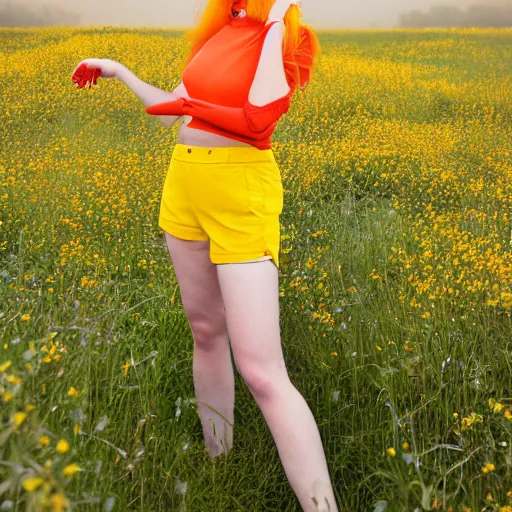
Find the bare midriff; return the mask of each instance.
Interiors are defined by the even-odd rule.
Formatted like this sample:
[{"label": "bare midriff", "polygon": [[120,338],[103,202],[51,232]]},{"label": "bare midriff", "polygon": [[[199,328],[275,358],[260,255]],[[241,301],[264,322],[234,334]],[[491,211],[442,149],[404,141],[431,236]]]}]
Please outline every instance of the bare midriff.
[{"label": "bare midriff", "polygon": [[251,145],[240,141],[202,130],[194,128],[189,128],[184,122],[180,127],[178,134],[178,138],[180,143],[185,145],[201,147],[223,147],[238,146],[251,147]]},{"label": "bare midriff", "polygon": [[[178,120],[182,122],[178,132],[178,137],[179,143],[186,145],[200,147],[206,147],[210,148],[215,147],[219,147],[242,146],[249,147],[250,144],[223,136],[212,132],[188,127],[188,123],[193,119],[189,116],[184,116]],[[185,93],[185,97],[190,98],[189,94],[182,81],[180,85],[183,89]]]}]

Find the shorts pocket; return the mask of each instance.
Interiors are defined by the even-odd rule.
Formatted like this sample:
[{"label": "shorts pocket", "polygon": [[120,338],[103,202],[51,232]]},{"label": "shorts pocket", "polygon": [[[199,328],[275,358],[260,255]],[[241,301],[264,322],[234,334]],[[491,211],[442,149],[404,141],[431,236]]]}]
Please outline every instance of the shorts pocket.
[{"label": "shorts pocket", "polygon": [[162,193],[162,197],[161,202],[166,203],[169,207],[173,202],[174,198],[175,186],[175,173],[177,164],[175,160],[171,160],[170,164],[165,177],[164,182]]},{"label": "shorts pocket", "polygon": [[284,204],[284,193],[283,186],[281,181],[272,180],[264,183],[264,193],[265,191],[264,200],[265,210],[268,215],[279,215],[282,213]]},{"label": "shorts pocket", "polygon": [[246,180],[248,196],[247,207],[250,212],[258,217],[263,217],[265,212],[264,203],[265,195],[264,182],[257,166],[248,166],[246,169]]},{"label": "shorts pocket", "polygon": [[246,169],[246,176],[248,196],[247,208],[250,212],[260,218],[271,215],[279,215],[282,213],[284,200],[284,192],[279,169],[276,164],[270,165],[265,164],[261,165],[248,166]]}]

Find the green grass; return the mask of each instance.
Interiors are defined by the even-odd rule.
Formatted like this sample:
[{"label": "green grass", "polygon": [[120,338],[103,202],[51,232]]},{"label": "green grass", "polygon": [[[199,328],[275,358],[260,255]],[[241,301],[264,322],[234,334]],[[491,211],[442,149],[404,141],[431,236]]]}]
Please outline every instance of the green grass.
[{"label": "green grass", "polygon": [[[384,510],[499,510],[512,502],[512,422],[502,414],[512,406],[511,309],[506,294],[511,292],[510,217],[512,213],[512,125],[510,32],[472,33],[437,31],[356,32],[320,33],[325,56],[307,95],[298,97],[274,136],[276,157],[283,172],[285,199],[280,277],[281,333],[290,378],[309,403],[320,429],[340,509],[348,512]],[[162,233],[157,226],[159,197],[176,134],[145,118],[139,101],[118,82],[102,83],[98,93],[72,90],[68,74],[81,59],[98,55],[118,59],[161,88],[175,81],[183,52],[178,31],[109,29],[101,31],[77,29],[0,32],[2,52],[26,66],[4,71],[0,88],[10,114],[0,128],[0,297],[0,363],[14,362],[0,377],[0,501],[11,500],[15,511],[36,510],[8,463],[18,462],[26,469],[51,459],[58,484],[79,511],[109,510],[108,498],[115,498],[114,510],[175,511],[297,511],[300,507],[288,484],[265,419],[237,373],[234,448],[226,459],[211,460],[206,452],[195,404],[192,376],[192,336]],[[17,431],[5,438],[11,415],[29,403],[36,407]],[[66,351],[60,361],[43,362],[52,332]],[[57,475],[71,461],[84,469],[68,481]],[[47,80],[34,86],[32,67],[44,61]],[[56,454],[55,441],[66,437],[73,448],[65,455]],[[442,81],[468,91],[464,96],[435,86]],[[483,418],[457,434],[460,424],[474,413]],[[19,386],[6,381],[7,373],[24,379]],[[421,44],[440,42],[443,55]],[[488,400],[503,403],[504,409],[493,413]],[[37,444],[44,434],[52,438],[48,448]],[[76,398],[66,395],[71,385],[83,393]],[[33,373],[26,369],[31,341]],[[481,472],[487,462],[495,463],[495,472]],[[334,321],[321,323],[326,312]],[[122,367],[132,361],[126,377]]]}]

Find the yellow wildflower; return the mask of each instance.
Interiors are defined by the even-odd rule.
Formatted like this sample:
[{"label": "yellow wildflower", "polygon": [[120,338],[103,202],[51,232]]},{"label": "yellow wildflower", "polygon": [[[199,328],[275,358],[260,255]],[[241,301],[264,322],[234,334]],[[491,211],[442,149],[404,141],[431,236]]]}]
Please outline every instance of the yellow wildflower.
[{"label": "yellow wildflower", "polygon": [[79,470],[80,472],[80,468],[77,464],[73,463],[71,464],[66,466],[63,470],[64,477],[65,476],[71,476],[75,475]]},{"label": "yellow wildflower", "polygon": [[28,415],[24,412],[18,412],[14,414],[12,418],[12,422],[17,426],[20,426],[26,418],[27,416]]},{"label": "yellow wildflower", "polygon": [[30,315],[28,314],[23,314],[21,317],[22,321],[29,321],[30,319]]},{"label": "yellow wildflower", "polygon": [[9,360],[0,365],[0,373],[2,373],[6,371],[12,364],[12,362],[13,361]]},{"label": "yellow wildflower", "polygon": [[469,417],[466,417],[462,419],[462,431],[468,430],[472,428],[475,423],[482,423],[483,421],[483,417],[473,412]]},{"label": "yellow wildflower", "polygon": [[494,463],[487,462],[483,468],[481,469],[483,473],[488,473],[496,470]]},{"label": "yellow wildflower", "polygon": [[404,442],[402,445],[403,450],[407,452],[407,450],[408,452],[410,447],[409,444],[407,442]]},{"label": "yellow wildflower", "polygon": [[501,403],[498,402],[493,405],[492,409],[494,413],[498,413],[502,411],[504,409],[504,405]]},{"label": "yellow wildflower", "polygon": [[67,440],[63,439],[60,439],[57,444],[56,447],[57,452],[63,454],[69,451],[70,447],[70,445]]},{"label": "yellow wildflower", "polygon": [[61,493],[55,493],[51,496],[50,500],[51,506],[51,511],[54,512],[62,512],[69,506],[69,502],[65,496]]},{"label": "yellow wildflower", "polygon": [[75,397],[80,395],[80,392],[73,387],[70,387],[70,388],[67,393],[67,396],[71,397]]},{"label": "yellow wildflower", "polygon": [[395,449],[390,447],[386,450],[388,454],[392,457],[395,457],[396,455],[396,451]]},{"label": "yellow wildflower", "polygon": [[47,436],[41,436],[38,441],[40,444],[45,446],[49,444],[50,442],[50,438]]},{"label": "yellow wildflower", "polygon": [[43,478],[39,477],[33,477],[25,480],[24,480],[22,484],[24,489],[28,492],[32,492],[34,491],[41,486],[44,482]]}]

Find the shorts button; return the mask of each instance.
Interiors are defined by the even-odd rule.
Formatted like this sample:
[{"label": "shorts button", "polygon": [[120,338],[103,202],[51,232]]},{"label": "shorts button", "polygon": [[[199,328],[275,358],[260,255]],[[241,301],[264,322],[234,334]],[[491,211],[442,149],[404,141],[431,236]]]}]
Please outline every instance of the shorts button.
[{"label": "shorts button", "polygon": [[188,153],[191,153],[192,151],[192,149],[190,148],[188,148]]},{"label": "shorts button", "polygon": [[212,150],[210,149],[208,153],[209,154],[211,154]]}]

